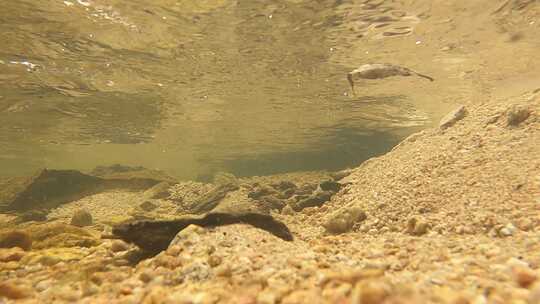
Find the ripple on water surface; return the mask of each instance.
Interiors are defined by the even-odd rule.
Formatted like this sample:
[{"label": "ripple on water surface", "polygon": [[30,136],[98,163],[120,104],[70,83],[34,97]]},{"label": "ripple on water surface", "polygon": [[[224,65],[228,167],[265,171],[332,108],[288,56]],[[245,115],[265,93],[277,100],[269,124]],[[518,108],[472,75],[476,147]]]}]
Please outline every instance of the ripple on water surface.
[{"label": "ripple on water surface", "polygon": [[[119,0],[57,1],[23,0],[6,3],[8,7],[0,12],[0,41],[4,42],[0,55],[0,165],[3,175],[25,174],[39,167],[88,169],[98,165],[117,163],[131,164],[163,169],[181,177],[190,178],[224,169],[240,175],[262,174],[296,170],[337,169],[355,164],[388,150],[402,138],[423,126],[429,118],[411,96],[386,90],[378,83],[365,83],[357,97],[348,96],[348,87],[344,76],[352,67],[347,63],[361,58],[348,58],[345,49],[354,39],[348,26],[353,18],[361,20],[355,33],[365,31],[377,39],[392,31],[408,32],[419,21],[411,15],[387,5],[367,7],[355,3],[352,8],[334,1],[274,1],[270,3],[246,1],[131,1]],[[347,10],[356,12],[345,16]]]}]

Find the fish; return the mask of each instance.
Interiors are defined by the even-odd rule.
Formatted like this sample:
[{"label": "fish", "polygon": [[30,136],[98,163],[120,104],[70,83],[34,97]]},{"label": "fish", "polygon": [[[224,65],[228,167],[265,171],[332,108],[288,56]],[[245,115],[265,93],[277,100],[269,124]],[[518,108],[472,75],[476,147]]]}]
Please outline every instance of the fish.
[{"label": "fish", "polygon": [[353,94],[356,95],[354,87],[354,81],[360,79],[381,79],[394,76],[417,76],[433,81],[435,80],[432,77],[416,72],[408,68],[386,63],[374,63],[370,64],[365,64],[352,71],[347,74],[347,78],[352,90]]},{"label": "fish", "polygon": [[293,241],[293,237],[290,231],[286,225],[269,215],[254,213],[245,213],[233,214],[228,213],[212,212],[202,216],[188,216],[171,220],[143,220],[121,223],[113,227],[112,236],[106,238],[118,238],[130,243],[134,244],[141,249],[145,258],[151,257],[156,255],[167,248],[178,232],[192,224],[203,227],[212,227],[242,223],[248,224],[252,226],[266,231],[286,241]]}]

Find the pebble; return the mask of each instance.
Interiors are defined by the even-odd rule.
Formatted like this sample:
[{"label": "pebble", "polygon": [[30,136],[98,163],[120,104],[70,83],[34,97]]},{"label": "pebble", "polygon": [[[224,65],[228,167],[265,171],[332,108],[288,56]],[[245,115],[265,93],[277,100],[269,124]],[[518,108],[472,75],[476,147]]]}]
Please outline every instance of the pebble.
[{"label": "pebble", "polygon": [[412,234],[410,235],[420,236],[425,234],[428,232],[430,225],[425,220],[414,217],[411,217],[407,223],[407,233]]},{"label": "pebble", "polygon": [[466,109],[464,105],[460,105],[460,106],[442,118],[439,124],[440,129],[443,130],[448,128],[452,126],[458,121],[462,119],[466,116]]},{"label": "pebble", "polygon": [[55,256],[47,255],[43,255],[38,258],[37,262],[45,266],[52,266],[57,264],[62,261],[61,260],[59,257]]},{"label": "pebble", "polygon": [[215,275],[221,277],[230,277],[232,274],[232,269],[229,264],[222,264],[215,269]]},{"label": "pebble", "polygon": [[17,247],[13,247],[13,248],[4,249],[0,249],[0,262],[5,263],[13,261],[18,261],[22,259],[26,254],[21,248]]},{"label": "pebble", "polygon": [[355,206],[347,206],[340,209],[329,215],[324,225],[324,226],[328,232],[335,234],[343,233],[348,231],[353,228],[354,225],[359,222],[364,221],[367,217],[366,213],[359,207]]},{"label": "pebble", "polygon": [[362,282],[356,285],[352,293],[351,300],[351,304],[376,304],[383,303],[388,296],[390,291],[388,286],[382,282],[374,281],[365,281],[367,282]]},{"label": "pebble", "polygon": [[214,255],[210,255],[207,260],[208,264],[212,267],[216,267],[220,265],[222,262],[222,261],[221,257]]},{"label": "pebble", "polygon": [[540,303],[540,281],[537,281],[536,283],[532,285],[530,289],[531,291],[528,298],[528,303],[531,304],[535,304]]},{"label": "pebble", "polygon": [[139,206],[140,209],[146,212],[149,212],[156,209],[158,206],[155,204],[149,201],[142,202]]},{"label": "pebble", "polygon": [[72,217],[71,220],[70,224],[76,226],[80,227],[91,226],[93,222],[92,216],[88,210],[84,209],[80,209],[76,211],[75,212]]},{"label": "pebble", "polygon": [[18,247],[26,251],[30,250],[32,247],[32,241],[31,237],[27,232],[20,230],[12,230],[0,234],[0,248],[9,248]]},{"label": "pebble", "polygon": [[150,282],[156,277],[156,274],[149,270],[145,270],[139,274],[139,280],[140,280],[145,283],[149,283]]},{"label": "pebble", "polygon": [[281,214],[286,215],[294,215],[295,213],[294,209],[289,205],[287,205],[281,210]]},{"label": "pebble", "polygon": [[510,126],[516,126],[518,125],[527,119],[530,115],[530,111],[527,107],[520,105],[512,105],[507,111],[506,116],[507,114],[507,125]]},{"label": "pebble", "polygon": [[384,275],[384,270],[375,268],[369,268],[367,269],[360,269],[344,271],[334,272],[328,273],[321,278],[320,284],[324,286],[325,285],[330,282],[344,282],[349,283],[353,285],[362,280],[376,278],[380,277]]},{"label": "pebble", "polygon": [[114,240],[111,245],[111,251],[114,252],[120,252],[125,251],[129,249],[129,245],[125,242],[121,240]]},{"label": "pebble", "polygon": [[512,224],[510,223],[508,224],[499,230],[499,235],[503,237],[508,237],[513,235],[516,230],[516,227]]},{"label": "pebble", "polygon": [[278,300],[275,294],[271,292],[267,291],[263,291],[257,295],[256,302],[258,304],[273,304],[277,303]]},{"label": "pebble", "polygon": [[523,288],[527,288],[537,281],[538,276],[537,275],[533,270],[527,267],[519,266],[514,266],[516,267],[512,267],[512,275],[515,281],[518,285],[519,286]]},{"label": "pebble", "polygon": [[10,282],[0,282],[0,299],[3,297],[10,299],[23,299],[32,296],[32,290],[28,287],[24,285]]},{"label": "pebble", "polygon": [[52,286],[53,282],[52,280],[41,280],[43,281],[39,281],[35,286],[36,291],[41,292],[42,292],[48,289]]},{"label": "pebble", "polygon": [[170,255],[160,254],[155,260],[155,265],[164,267],[168,269],[174,269],[182,265],[181,260],[175,257],[169,256]]}]

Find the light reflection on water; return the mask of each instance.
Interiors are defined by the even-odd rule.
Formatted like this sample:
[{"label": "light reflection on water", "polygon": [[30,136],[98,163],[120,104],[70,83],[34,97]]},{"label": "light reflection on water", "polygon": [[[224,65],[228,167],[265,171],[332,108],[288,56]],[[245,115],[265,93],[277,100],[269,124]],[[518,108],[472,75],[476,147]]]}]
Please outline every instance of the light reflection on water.
[{"label": "light reflection on water", "polygon": [[263,174],[297,170],[336,169],[356,164],[369,157],[387,151],[403,137],[421,128],[429,118],[406,94],[386,94],[384,88],[369,83],[360,98],[346,96],[348,89],[344,75],[352,68],[329,57],[348,45],[337,45],[333,37],[350,35],[341,23],[340,1],[234,1],[230,0],[180,1],[128,1],[124,0],[52,1],[25,0],[6,3],[0,11],[0,132],[0,175],[21,175],[41,167],[89,169],[95,166],[119,163],[162,169],[183,178],[192,178],[223,170],[242,175]]}]

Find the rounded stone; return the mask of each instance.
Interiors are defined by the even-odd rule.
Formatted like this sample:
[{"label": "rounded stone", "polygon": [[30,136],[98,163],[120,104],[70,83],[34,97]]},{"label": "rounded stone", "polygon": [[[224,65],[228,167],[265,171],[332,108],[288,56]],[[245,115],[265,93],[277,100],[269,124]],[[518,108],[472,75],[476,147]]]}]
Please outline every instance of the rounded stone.
[{"label": "rounded stone", "polygon": [[129,249],[129,245],[123,241],[119,240],[114,240],[111,245],[111,251],[114,252],[120,252],[125,251]]},{"label": "rounded stone", "polygon": [[93,221],[92,214],[91,216],[90,212],[84,209],[80,209],[76,211],[72,217],[70,224],[75,226],[82,227],[88,226],[92,225]]}]

